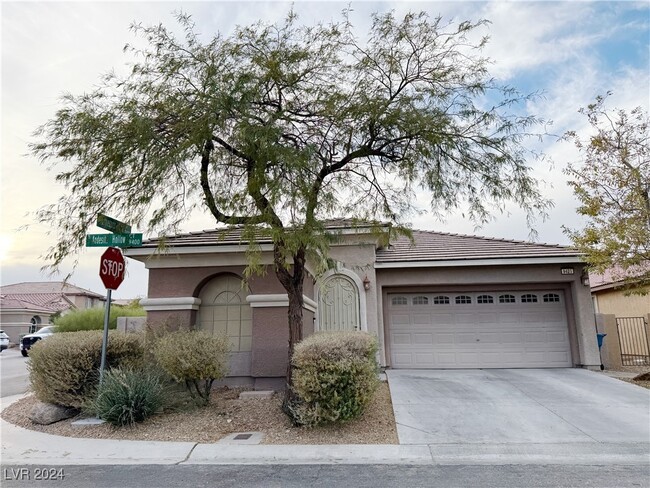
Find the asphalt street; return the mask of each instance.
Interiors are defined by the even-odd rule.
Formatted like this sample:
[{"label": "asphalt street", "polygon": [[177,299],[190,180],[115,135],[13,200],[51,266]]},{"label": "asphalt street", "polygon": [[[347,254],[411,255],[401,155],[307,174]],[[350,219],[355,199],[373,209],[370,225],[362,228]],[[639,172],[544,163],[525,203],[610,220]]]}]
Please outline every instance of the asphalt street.
[{"label": "asphalt street", "polygon": [[448,488],[461,487],[502,488],[519,487],[615,487],[619,488],[648,486],[650,475],[648,466],[526,465],[477,466],[473,465],[440,466],[386,465],[183,465],[163,466],[159,465],[101,466],[2,466],[2,487],[22,487],[111,488],[196,487],[254,487],[277,488],[308,487],[312,488],[331,487],[370,487],[374,488],[393,487],[444,487]]},{"label": "asphalt street", "polygon": [[10,396],[26,392],[29,386],[27,366],[28,358],[23,357],[20,352],[19,348],[15,347],[4,350],[0,354],[0,397],[4,398]]}]

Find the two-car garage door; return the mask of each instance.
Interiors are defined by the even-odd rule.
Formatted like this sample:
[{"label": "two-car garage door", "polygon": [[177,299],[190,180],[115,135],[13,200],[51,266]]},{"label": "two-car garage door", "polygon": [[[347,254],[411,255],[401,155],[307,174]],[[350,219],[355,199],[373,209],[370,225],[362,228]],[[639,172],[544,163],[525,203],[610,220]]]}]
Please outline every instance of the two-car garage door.
[{"label": "two-car garage door", "polygon": [[408,293],[392,293],[388,295],[390,356],[392,368],[473,368],[568,367],[572,365],[564,296],[561,290],[536,291],[512,291]]}]

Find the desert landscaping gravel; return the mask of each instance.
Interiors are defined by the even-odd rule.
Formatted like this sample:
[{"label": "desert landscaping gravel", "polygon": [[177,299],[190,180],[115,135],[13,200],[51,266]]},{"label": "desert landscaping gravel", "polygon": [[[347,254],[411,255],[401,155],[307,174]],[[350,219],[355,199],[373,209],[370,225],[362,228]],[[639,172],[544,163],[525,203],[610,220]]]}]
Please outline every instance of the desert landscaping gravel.
[{"label": "desert landscaping gravel", "polygon": [[331,425],[315,428],[293,427],[281,409],[282,396],[276,392],[271,399],[239,399],[240,389],[219,389],[212,392],[210,405],[206,407],[157,415],[131,427],[115,428],[107,424],[96,426],[76,426],[70,425],[77,417],[45,426],[33,424],[28,415],[37,400],[31,395],[17,401],[1,412],[3,419],[21,427],[50,434],[72,437],[161,441],[183,441],[203,443],[213,443],[232,433],[245,432],[264,432],[263,444],[397,444],[398,442],[388,384],[383,382],[362,417],[341,425]]}]

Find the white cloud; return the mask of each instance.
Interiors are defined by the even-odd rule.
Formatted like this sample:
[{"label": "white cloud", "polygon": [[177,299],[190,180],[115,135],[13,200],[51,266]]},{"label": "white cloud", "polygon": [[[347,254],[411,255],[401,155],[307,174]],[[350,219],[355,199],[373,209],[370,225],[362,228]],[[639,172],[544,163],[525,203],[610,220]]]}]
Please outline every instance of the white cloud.
[{"label": "white cloud", "polygon": [[[70,3],[25,2],[2,4],[2,116],[0,240],[3,252],[2,283],[44,278],[37,271],[43,263],[37,259],[56,236],[46,236],[47,226],[36,226],[30,232],[16,233],[14,229],[30,221],[25,214],[56,200],[64,191],[53,182],[53,176],[27,154],[32,131],[53,115],[61,92],[79,93],[92,89],[101,74],[113,68],[124,69],[123,45],[136,39],[128,30],[130,22],[140,20],[146,25],[161,22],[178,32],[171,11],[181,9],[193,15],[199,30],[207,38],[218,30],[227,35],[238,24],[248,24],[258,19],[272,21],[284,18],[291,2],[203,2],[181,3],[168,2]],[[613,90],[612,105],[623,108],[650,104],[648,89],[650,85],[647,47],[648,3],[532,2],[354,2],[352,20],[362,33],[370,24],[369,12],[395,10],[397,16],[411,10],[425,10],[433,16],[438,14],[460,20],[486,18],[492,21],[491,27],[480,32],[492,36],[485,53],[496,61],[491,73],[516,85],[524,79],[528,86],[546,89],[546,98],[528,105],[530,112],[555,121],[553,129],[558,135],[568,129],[587,130],[577,110],[608,90]],[[579,157],[572,147],[549,138],[541,147],[556,163],[555,168],[535,167],[535,174],[553,184],[544,193],[557,202],[549,221],[538,225],[541,241],[567,243],[560,226],[580,226],[580,218],[574,213],[575,203],[561,170],[566,162]],[[635,32],[644,32],[640,44],[635,47],[641,53],[640,61],[617,64],[613,70],[602,48],[607,39],[618,40]],[[523,214],[517,208],[509,208],[510,215],[501,216],[478,231],[486,235],[524,239],[529,235]],[[303,22],[337,19],[348,2],[299,2],[293,4]],[[92,249],[84,252],[72,281],[87,288],[102,290],[96,271],[100,250]],[[455,214],[442,224],[425,215],[414,219],[414,227],[464,233],[476,233],[474,225]],[[132,276],[120,287],[118,297],[146,294],[146,272],[140,263],[131,267]],[[214,220],[198,212],[185,223],[185,230],[214,228]],[[67,261],[64,274],[71,269]],[[425,198],[421,206],[429,207]]]}]

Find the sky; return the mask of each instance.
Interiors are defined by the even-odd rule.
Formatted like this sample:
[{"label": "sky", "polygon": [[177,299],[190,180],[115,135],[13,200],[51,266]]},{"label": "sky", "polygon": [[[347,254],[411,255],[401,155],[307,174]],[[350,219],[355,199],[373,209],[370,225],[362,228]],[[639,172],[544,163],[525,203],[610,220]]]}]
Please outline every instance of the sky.
[{"label": "sky", "polygon": [[[125,44],[139,42],[128,27],[135,22],[151,25],[162,23],[177,32],[173,13],[180,10],[191,15],[199,31],[208,38],[218,31],[227,36],[236,25],[248,25],[259,20],[272,22],[284,18],[292,3],[284,2],[4,2],[0,2],[1,32],[0,111],[0,283],[61,280],[71,272],[70,283],[104,294],[105,290],[98,275],[102,248],[88,248],[64,263],[58,276],[42,272],[44,252],[57,240],[56,229],[34,222],[34,212],[44,205],[55,202],[66,190],[54,181],[55,172],[41,165],[29,152],[28,144],[35,141],[34,130],[52,117],[60,106],[59,97],[66,92],[78,94],[94,89],[102,75],[113,69],[124,74],[127,59],[122,51]],[[590,129],[578,110],[611,90],[606,107],[629,110],[638,106],[650,111],[650,2],[527,1],[457,2],[336,2],[296,1],[292,4],[304,24],[341,18],[339,13],[349,5],[353,10],[351,18],[360,36],[368,30],[371,12],[395,11],[397,15],[421,10],[454,22],[487,19],[491,23],[482,31],[491,38],[484,52],[493,62],[489,72],[496,80],[527,93],[541,91],[544,96],[524,107],[527,112],[553,122],[548,132],[558,136],[571,129],[586,137]],[[536,177],[543,181],[542,194],[555,202],[547,220],[535,224],[538,242],[570,244],[562,226],[575,229],[585,224],[575,212],[577,205],[562,169],[570,162],[580,161],[580,155],[571,144],[552,136],[530,143],[549,158],[545,163],[531,163]],[[441,221],[424,212],[413,220],[413,228],[521,240],[531,237],[523,213],[512,205],[480,229],[463,217],[462,209]],[[147,272],[143,264],[128,259],[127,278],[112,297],[121,299],[147,296]],[[183,224],[183,232],[214,228],[216,224],[204,213],[196,213]],[[428,204],[423,194],[420,204],[425,211]],[[97,227],[90,232],[105,232]]]}]

